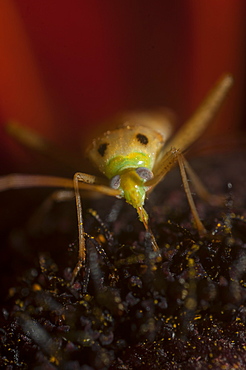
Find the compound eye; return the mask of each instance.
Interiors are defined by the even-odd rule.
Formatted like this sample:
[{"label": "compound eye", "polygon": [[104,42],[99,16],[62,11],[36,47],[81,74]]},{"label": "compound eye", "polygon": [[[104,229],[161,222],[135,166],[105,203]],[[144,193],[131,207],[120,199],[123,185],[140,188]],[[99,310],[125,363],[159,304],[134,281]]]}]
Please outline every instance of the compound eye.
[{"label": "compound eye", "polygon": [[117,175],[113,177],[110,182],[110,187],[113,189],[118,189],[120,186],[120,175]]},{"label": "compound eye", "polygon": [[136,169],[136,173],[138,174],[140,178],[146,181],[147,181],[153,178],[153,174],[152,171],[147,168],[143,167],[140,167]]}]

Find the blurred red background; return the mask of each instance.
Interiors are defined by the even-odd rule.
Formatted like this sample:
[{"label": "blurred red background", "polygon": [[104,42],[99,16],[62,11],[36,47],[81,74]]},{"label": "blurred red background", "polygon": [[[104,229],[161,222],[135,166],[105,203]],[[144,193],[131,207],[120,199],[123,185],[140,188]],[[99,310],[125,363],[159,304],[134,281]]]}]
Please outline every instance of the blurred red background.
[{"label": "blurred red background", "polygon": [[[208,131],[213,134],[232,133],[242,128],[245,116],[245,30],[246,4],[245,0],[186,0],[172,1],[162,0],[153,2],[124,0],[119,2],[95,0],[87,1],[81,0],[65,1],[0,0],[0,72],[1,174],[13,171],[36,171],[33,159],[4,133],[3,126],[8,120],[16,120],[24,126],[32,127],[37,132],[82,157],[81,145],[85,147],[88,137],[92,137],[98,124],[116,113],[127,109],[152,108],[164,105],[174,110],[177,114],[181,122],[188,118],[206,93],[223,73],[230,72],[235,76],[235,84],[223,110],[216,122]],[[35,172],[45,172],[44,167]],[[83,170],[83,166],[77,170]]]}]

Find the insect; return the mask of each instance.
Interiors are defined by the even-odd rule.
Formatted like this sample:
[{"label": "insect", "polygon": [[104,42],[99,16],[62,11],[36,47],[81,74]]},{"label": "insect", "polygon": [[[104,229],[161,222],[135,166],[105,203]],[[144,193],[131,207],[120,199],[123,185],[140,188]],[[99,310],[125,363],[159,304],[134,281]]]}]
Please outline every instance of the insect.
[{"label": "insect", "polygon": [[[87,151],[88,157],[104,176],[103,178],[80,172],[75,173],[73,180],[63,178],[48,176],[13,174],[0,177],[0,191],[16,188],[41,187],[62,187],[74,189],[77,210],[79,243],[78,261],[73,273],[72,282],[86,261],[86,250],[80,190],[91,190],[114,197],[123,198],[136,209],[139,218],[151,238],[153,250],[158,252],[158,246],[149,226],[148,215],[144,207],[146,195],[156,186],[175,165],[179,165],[184,188],[197,229],[202,236],[206,231],[198,215],[187,180],[187,173],[191,179],[198,195],[207,200],[211,200],[212,198],[193,171],[182,154],[204,131],[216,113],[227,94],[233,82],[231,75],[227,74],[222,77],[210,92],[197,110],[172,139],[168,141],[171,133],[171,125],[167,122],[160,123],[163,117],[142,112],[129,114],[122,126],[113,130],[107,131],[93,141]],[[23,134],[30,135],[29,141],[39,138],[24,129]]]}]

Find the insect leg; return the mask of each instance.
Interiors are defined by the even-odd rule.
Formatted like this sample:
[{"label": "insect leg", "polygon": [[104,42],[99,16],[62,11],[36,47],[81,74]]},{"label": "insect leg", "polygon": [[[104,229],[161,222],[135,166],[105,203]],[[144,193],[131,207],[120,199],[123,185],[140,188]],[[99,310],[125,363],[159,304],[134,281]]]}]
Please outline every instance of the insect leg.
[{"label": "insect leg", "polygon": [[217,206],[222,205],[225,199],[225,197],[221,195],[219,195],[211,194],[201,180],[197,175],[190,165],[184,156],[183,159],[186,171],[189,176],[196,191],[200,198],[207,202],[213,206]]},{"label": "insect leg", "polygon": [[91,187],[90,191],[91,190],[97,191],[108,195],[115,196],[120,193],[116,190],[105,186],[97,185],[95,183],[95,177],[84,173],[77,172],[74,176],[74,187],[76,203],[77,211],[78,226],[79,242],[78,262],[73,271],[71,284],[73,284],[74,280],[85,262],[86,256],[86,250],[84,232],[83,220],[82,209],[82,203],[79,188],[80,190],[80,184],[81,182],[90,187]]},{"label": "insect leg", "polygon": [[206,231],[201,221],[197,212],[195,204],[192,196],[187,178],[185,164],[186,166],[186,162],[184,157],[180,151],[174,148],[173,148],[167,152],[162,159],[159,167],[154,174],[154,178],[145,183],[152,189],[163,179],[163,178],[175,165],[179,164],[182,179],[188,202],[198,230],[202,236]]},{"label": "insect leg", "polygon": [[177,165],[177,159],[178,151],[175,149],[171,148],[170,150],[166,152],[158,163],[158,166],[156,165],[153,170],[154,177],[146,182],[146,186],[149,187],[149,191],[154,189],[153,188],[161,181],[162,181],[165,176],[171,169]]},{"label": "insect leg", "polygon": [[73,272],[72,283],[82,266],[84,262],[85,258],[85,247],[83,223],[82,212],[82,207],[79,189],[94,191],[99,192],[103,194],[116,197],[120,195],[120,191],[103,185],[97,185],[98,182],[103,183],[104,180],[100,181],[100,179],[94,176],[82,173],[76,173],[73,180],[69,179],[51,176],[34,175],[12,174],[0,177],[0,191],[4,191],[12,189],[28,188],[39,187],[62,187],[67,188],[74,189],[75,193],[77,208],[78,218],[79,240],[79,260]]},{"label": "insect leg", "polygon": [[184,187],[184,188],[187,198],[193,217],[197,228],[200,235],[202,235],[206,234],[206,230],[204,226],[199,217],[193,198],[190,189],[186,173],[185,165],[185,161],[183,155],[180,153],[178,153],[177,157],[181,175]]},{"label": "insect leg", "polygon": [[[13,173],[15,174],[4,175],[6,176],[0,176],[0,192],[9,190],[14,189],[23,189],[39,187],[62,188],[67,188],[74,189],[74,181],[71,179],[61,177],[40,175],[35,175],[19,174]],[[120,191],[109,187],[104,185],[97,185],[94,183],[103,183],[105,180],[91,175],[83,174],[85,177],[84,183],[79,183],[78,186],[80,189],[94,191],[99,192],[103,194],[112,196],[116,196],[120,195]],[[90,178],[91,182],[87,179]]]}]

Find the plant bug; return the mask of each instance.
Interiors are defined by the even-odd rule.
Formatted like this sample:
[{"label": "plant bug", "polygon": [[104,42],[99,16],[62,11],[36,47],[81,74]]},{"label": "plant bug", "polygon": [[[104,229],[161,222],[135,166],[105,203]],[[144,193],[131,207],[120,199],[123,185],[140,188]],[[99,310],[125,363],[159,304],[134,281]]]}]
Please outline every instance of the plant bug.
[{"label": "plant bug", "polygon": [[[165,176],[175,165],[179,165],[184,188],[197,229],[202,236],[206,231],[198,215],[189,187],[186,173],[188,173],[199,196],[208,201],[212,201],[218,199],[208,193],[185,159],[182,153],[194,142],[200,137],[218,110],[232,84],[233,78],[228,74],[220,79],[190,119],[183,125],[174,138],[167,142],[171,133],[171,126],[161,114],[144,112],[132,113],[128,114],[122,126],[113,130],[107,131],[102,135],[94,140],[86,152],[92,162],[108,180],[95,176],[80,172],[75,173],[73,180],[49,176],[11,174],[0,178],[0,191],[16,188],[39,187],[58,187],[73,188],[75,194],[78,222],[79,246],[78,261],[73,273],[72,283],[85,262],[86,251],[80,190],[91,190],[114,197],[123,198],[136,209],[140,220],[151,237],[153,250],[158,252],[158,246],[149,226],[148,215],[144,208],[144,203],[146,196]],[[26,130],[14,127],[14,135],[23,139],[31,146],[35,142],[40,149],[45,149],[42,139]]]}]

